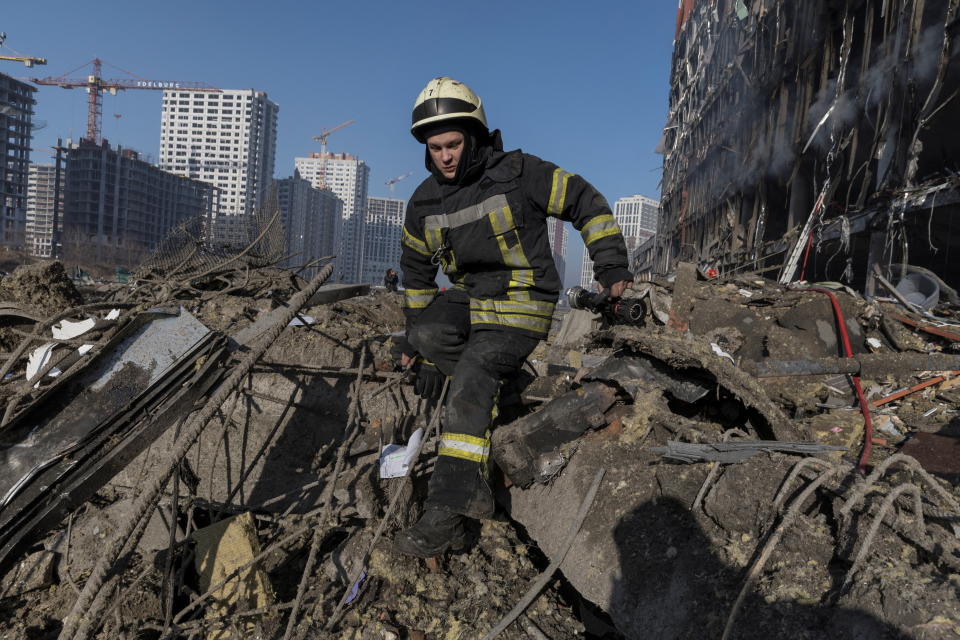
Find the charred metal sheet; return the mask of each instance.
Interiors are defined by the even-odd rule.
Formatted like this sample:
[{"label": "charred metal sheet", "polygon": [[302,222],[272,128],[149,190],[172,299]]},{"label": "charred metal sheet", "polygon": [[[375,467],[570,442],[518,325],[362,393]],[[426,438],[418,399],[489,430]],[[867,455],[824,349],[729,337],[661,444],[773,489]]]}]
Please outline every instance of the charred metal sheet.
[{"label": "charred metal sheet", "polygon": [[[90,496],[117,471],[158,436],[180,414],[189,410],[198,394],[206,390],[200,370],[209,376],[216,359],[211,357],[217,344],[216,335],[185,311],[177,315],[157,311],[144,313],[138,322],[132,322],[72,380],[16,418],[3,433],[0,448],[0,563],[26,534],[48,524]],[[196,368],[197,359],[205,355],[208,368]],[[184,386],[186,379],[193,379],[192,385]],[[89,480],[78,484],[77,478]]]},{"label": "charred metal sheet", "polygon": [[132,401],[159,379],[177,359],[189,351],[210,331],[191,315],[184,312],[176,316],[155,313],[152,320],[121,342],[115,350],[100,355],[74,383],[75,396],[47,422],[28,426],[22,423],[4,430],[0,446],[0,509],[8,504],[18,490],[40,471],[84,443],[95,431],[98,425]]}]

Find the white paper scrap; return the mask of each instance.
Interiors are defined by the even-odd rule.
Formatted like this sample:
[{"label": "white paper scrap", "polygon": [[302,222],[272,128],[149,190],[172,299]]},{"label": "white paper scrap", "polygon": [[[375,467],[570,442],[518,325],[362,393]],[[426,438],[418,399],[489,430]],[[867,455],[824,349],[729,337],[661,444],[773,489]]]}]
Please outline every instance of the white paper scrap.
[{"label": "white paper scrap", "polygon": [[96,318],[87,318],[89,319],[75,322],[67,320],[63,320],[52,328],[52,333],[54,338],[63,340],[67,339],[71,339],[89,331],[96,325]]},{"label": "white paper scrap", "polygon": [[120,310],[118,309],[112,309],[105,317],[106,320],[115,320],[119,318],[120,314]]},{"label": "white paper scrap", "polygon": [[867,338],[867,342],[869,346],[875,349],[879,349],[883,346],[879,339],[872,337]]},{"label": "white paper scrap", "polygon": [[736,366],[736,361],[731,355],[723,350],[719,345],[715,343],[711,343],[710,345],[714,353],[719,356],[727,358]]},{"label": "white paper scrap", "polygon": [[752,297],[753,293],[751,291],[744,289],[740,288],[742,289],[738,289],[738,293],[743,296],[748,298]]},{"label": "white paper scrap", "polygon": [[291,320],[287,326],[299,326],[312,325],[316,323],[316,320],[311,316],[300,314],[299,316],[295,317]]},{"label": "white paper scrap", "polygon": [[404,477],[407,473],[419,448],[423,433],[423,428],[418,428],[410,437],[407,445],[391,444],[383,446],[380,458],[380,477],[384,479],[389,478]]},{"label": "white paper scrap", "polygon": [[47,343],[33,350],[28,358],[26,374],[27,381],[33,379],[42,368],[47,365],[51,358],[55,343]]}]

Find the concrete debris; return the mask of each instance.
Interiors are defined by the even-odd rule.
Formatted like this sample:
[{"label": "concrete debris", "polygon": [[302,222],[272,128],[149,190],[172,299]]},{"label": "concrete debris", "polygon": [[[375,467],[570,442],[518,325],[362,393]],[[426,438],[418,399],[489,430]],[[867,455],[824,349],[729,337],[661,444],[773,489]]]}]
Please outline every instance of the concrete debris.
[{"label": "concrete debris", "polygon": [[[501,507],[496,519],[473,525],[467,550],[422,562],[398,555],[384,538],[419,517],[445,414],[417,397],[389,354],[404,325],[400,296],[359,285],[324,285],[332,265],[304,264],[311,281],[275,264],[283,252],[257,241],[229,254],[173,238],[126,285],[85,290],[86,300],[71,298],[62,267],[33,268],[0,281],[0,349],[0,564],[6,574],[0,606],[0,632],[18,638],[57,633],[64,640],[100,637],[217,638],[255,637],[439,638],[480,637],[508,621],[498,638],[722,638],[776,638],[948,637],[960,627],[960,499],[956,449],[960,444],[960,309],[952,283],[921,267],[901,264],[896,295],[853,278],[801,286],[783,274],[831,272],[814,250],[829,231],[838,192],[798,170],[792,232],[766,209],[785,193],[758,191],[721,212],[734,231],[718,241],[703,207],[735,197],[680,184],[709,159],[672,156],[667,164],[665,238],[676,238],[675,272],[636,283],[620,307],[601,318],[576,308],[556,323],[560,330],[537,347],[513,383],[502,385],[491,440],[491,486]],[[679,46],[704,65],[689,69],[690,82],[738,83],[763,64],[718,41],[762,24],[793,59],[781,3],[683,3]],[[812,152],[835,145],[845,93],[833,86],[790,139]],[[697,118],[718,118],[706,100],[675,96],[670,149],[695,154],[695,139],[723,134],[723,126],[700,128]],[[858,196],[883,175],[884,197],[907,197],[887,170],[845,178],[860,206],[848,235],[877,233],[884,200]],[[868,158],[911,171],[910,212],[931,194],[925,160],[875,150]],[[816,2],[796,6],[789,21],[816,14]],[[846,60],[858,38],[832,42]],[[870,10],[876,37],[887,13]],[[888,128],[904,120],[899,109],[882,118]],[[773,255],[788,263],[779,275],[768,269]],[[929,6],[911,24],[934,19]]]},{"label": "concrete debris", "polygon": [[0,598],[8,598],[20,596],[27,592],[49,587],[55,583],[56,576],[55,571],[57,560],[57,554],[47,550],[43,550],[31,554],[19,561],[0,581]]},{"label": "concrete debris", "polygon": [[[211,605],[207,610],[207,617],[219,619],[234,612],[265,608],[274,602],[274,597],[268,577],[263,569],[249,564],[259,555],[261,550],[253,517],[249,512],[223,520],[194,532],[192,537],[196,544],[195,562],[201,592],[213,591]],[[237,640],[262,632],[254,620],[247,618],[236,630],[216,629],[207,633],[208,640]]]},{"label": "concrete debris", "polygon": [[[483,635],[512,609],[540,571],[559,559],[585,489],[600,468],[607,470],[596,499],[555,580],[500,637],[522,639],[539,630],[548,637],[695,637],[728,613],[745,573],[781,522],[785,533],[736,617],[745,637],[793,637],[784,628],[839,638],[936,628],[959,619],[957,595],[947,586],[960,565],[960,549],[952,539],[950,485],[930,485],[910,465],[869,481],[874,490],[855,498],[860,483],[853,466],[865,443],[864,420],[844,374],[857,371],[872,394],[873,442],[869,465],[878,469],[899,450],[912,451],[933,476],[958,483],[950,461],[931,457],[958,441],[953,343],[889,316],[918,317],[904,307],[841,290],[837,294],[854,357],[841,359],[831,305],[821,295],[788,289],[760,276],[680,280],[687,293],[677,298],[669,281],[653,280],[631,293],[647,299],[643,326],[599,325],[571,343],[544,342],[533,354],[525,386],[503,394],[491,451],[505,479],[495,485],[504,520],[482,524],[469,551],[424,565],[397,555],[371,532],[395,497],[403,501],[394,526],[415,521],[436,442],[425,429],[428,417],[390,363],[390,341],[404,324],[397,296],[377,293],[294,310],[280,293],[288,276],[264,267],[250,272],[261,281],[227,293],[202,293],[144,322],[143,312],[124,308],[115,324],[88,332],[101,360],[82,361],[60,376],[72,376],[76,401],[118,363],[144,330],[165,318],[204,327],[211,349],[175,349],[172,340],[143,383],[166,368],[176,372],[156,379],[155,400],[138,412],[144,388],[133,375],[117,427],[40,473],[33,493],[7,525],[33,534],[56,560],[51,580],[92,588],[106,550],[125,538],[135,543],[108,564],[130,586],[114,594],[122,618],[98,621],[100,634],[147,628],[219,638],[258,634],[277,637],[289,623],[304,638],[329,626],[352,637],[455,637],[470,628]],[[204,406],[242,354],[273,341],[193,445],[180,442],[187,406]],[[69,617],[76,601],[51,595],[68,589],[26,591],[3,602],[31,601],[30,611],[8,615],[13,632]],[[877,515],[892,488],[919,482],[924,528]],[[408,463],[413,482],[381,478],[381,451],[394,450],[422,432],[428,454]],[[49,377],[36,393],[18,400],[11,427],[40,409],[35,400],[68,390]],[[171,472],[145,517],[135,496],[175,459]],[[911,594],[910,602],[859,614],[859,598],[887,603],[891,587]],[[679,332],[656,307],[678,299],[687,307],[687,327]],[[823,468],[836,470],[798,509],[790,505]],[[832,577],[837,556],[853,568],[853,587],[842,588]],[[11,565],[29,556],[28,539],[12,537],[6,549]],[[39,489],[60,486],[82,507],[75,511]],[[167,416],[145,431],[129,430],[134,415]],[[663,451],[697,456],[683,465],[663,464]],[[337,445],[352,414],[359,420],[347,447]],[[879,563],[894,563],[898,578],[874,572]],[[136,350],[136,361],[156,358],[156,346]],[[954,311],[940,303],[938,319],[951,323]],[[867,561],[854,562],[862,544],[870,545]],[[918,449],[928,433],[945,440]],[[141,432],[152,445],[131,446]],[[86,637],[82,620],[70,637]],[[289,326],[298,315],[315,322]],[[78,318],[102,317],[107,307]],[[868,543],[872,522],[883,523]]]}]

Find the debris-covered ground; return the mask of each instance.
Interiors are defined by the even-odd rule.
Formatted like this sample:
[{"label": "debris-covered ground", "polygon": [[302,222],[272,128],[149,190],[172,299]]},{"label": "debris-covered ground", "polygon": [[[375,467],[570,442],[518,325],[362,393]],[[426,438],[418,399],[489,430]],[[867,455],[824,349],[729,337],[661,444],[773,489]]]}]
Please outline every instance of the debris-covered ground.
[{"label": "debris-covered ground", "polygon": [[[594,329],[584,311],[569,313],[557,339],[543,344],[531,358],[529,385],[506,394],[494,443],[501,514],[476,529],[472,548],[430,562],[399,556],[389,544],[394,531],[416,518],[436,446],[437,410],[417,399],[390,357],[391,335],[403,328],[399,296],[346,285],[320,286],[327,271],[314,264],[302,277],[248,251],[245,256],[211,256],[204,265],[140,271],[136,284],[79,293],[55,264],[4,277],[3,360],[0,513],[0,636],[18,638],[348,637],[352,638],[481,638],[506,617],[505,638],[641,637],[646,638],[948,638],[960,635],[957,416],[956,308],[944,303],[928,317],[891,302],[833,287],[851,350],[848,358],[830,297],[817,290],[790,290],[758,277],[642,283],[632,293],[645,307],[644,325]],[[387,443],[404,444],[419,426],[427,435],[409,478],[380,479],[379,451]],[[69,338],[52,339],[58,316],[90,327]],[[851,374],[856,375],[870,409],[872,435],[868,439]],[[49,357],[25,380],[27,359],[48,343]],[[545,571],[545,585],[516,616],[509,615]],[[554,434],[546,449],[532,432]],[[113,401],[88,401],[96,392]]]}]

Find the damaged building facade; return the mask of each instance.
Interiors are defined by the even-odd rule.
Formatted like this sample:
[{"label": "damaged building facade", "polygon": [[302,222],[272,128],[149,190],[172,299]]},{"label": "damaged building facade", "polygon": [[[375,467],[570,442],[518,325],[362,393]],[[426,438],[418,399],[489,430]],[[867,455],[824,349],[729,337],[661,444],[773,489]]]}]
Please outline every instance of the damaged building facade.
[{"label": "damaged building facade", "polygon": [[220,189],[207,183],[173,174],[143,161],[137,152],[129,149],[111,148],[108,143],[99,144],[83,139],[68,150],[64,183],[63,226],[63,246],[67,257],[92,252],[97,261],[107,260],[121,264],[137,264],[153,250],[173,227],[189,219],[209,219],[216,216],[220,200]]},{"label": "damaged building facade", "polygon": [[664,165],[661,212],[656,246],[645,254],[653,272],[667,273],[680,261],[691,261],[729,273],[756,270],[785,282],[796,279],[840,281],[872,294],[875,263],[890,277],[899,278],[906,264],[929,269],[956,288],[960,271],[949,266],[960,242],[960,226],[955,220],[958,201],[957,155],[960,139],[953,122],[960,79],[956,41],[957,1],[887,0],[842,3],[829,0],[681,0],[672,63],[669,112],[662,142]]}]

